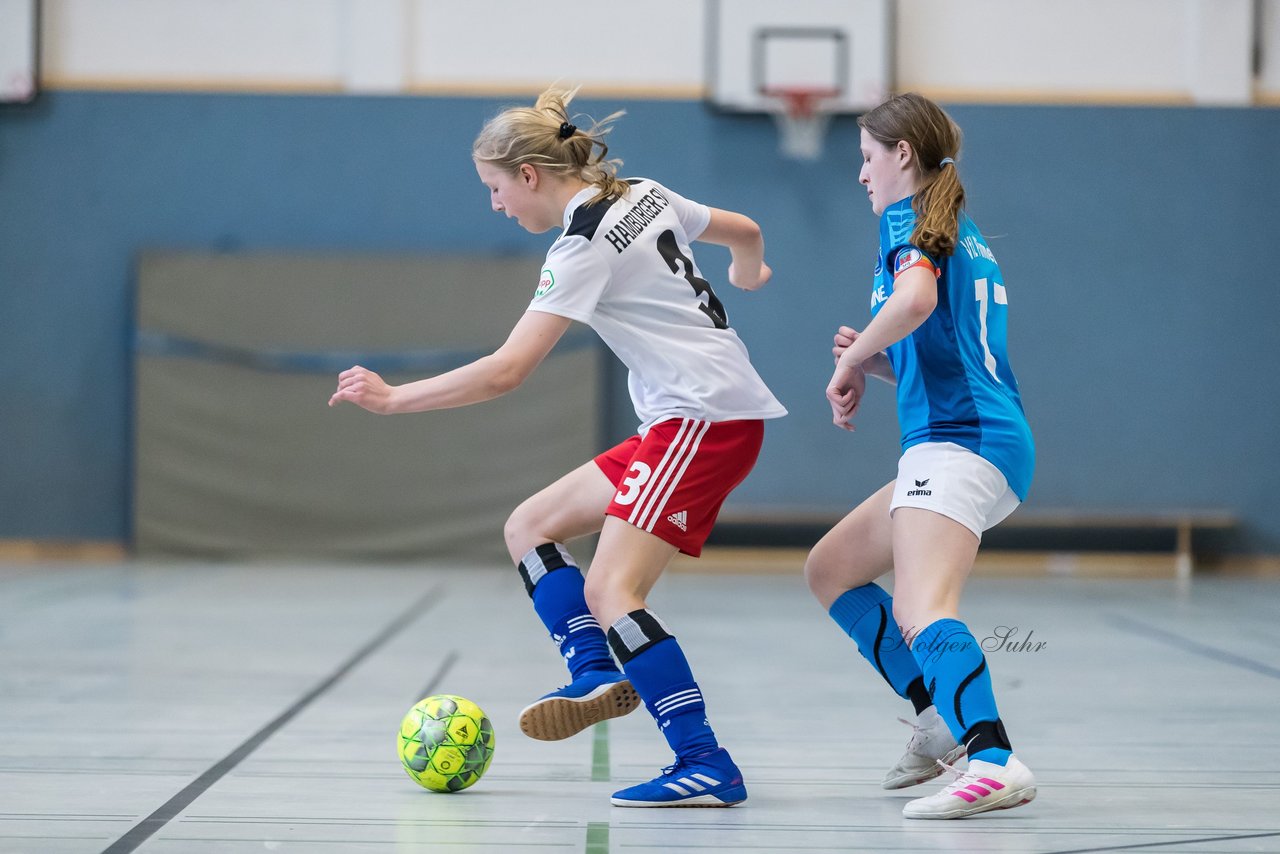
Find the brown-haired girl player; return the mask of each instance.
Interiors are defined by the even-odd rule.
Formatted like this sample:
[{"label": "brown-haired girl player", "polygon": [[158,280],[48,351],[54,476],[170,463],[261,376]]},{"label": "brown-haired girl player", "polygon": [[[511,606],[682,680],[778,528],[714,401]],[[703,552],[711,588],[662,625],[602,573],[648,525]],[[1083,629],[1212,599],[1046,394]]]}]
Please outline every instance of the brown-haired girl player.
[{"label": "brown-haired girl player", "polygon": [[[896,385],[902,449],[897,478],[863,501],[814,546],[805,565],[806,579],[816,598],[898,694],[913,703],[917,717],[907,752],[881,783],[892,790],[931,780],[968,752],[968,770],[937,794],[907,803],[906,818],[955,818],[1027,804],[1037,792],[1031,771],[1015,756],[997,710],[983,650],[958,615],[959,596],[974,563],[982,533],[1002,521],[1026,498],[1034,466],[1034,447],[1006,347],[1008,296],[1005,280],[985,239],[963,210],[964,193],[955,162],[962,141],[959,126],[931,100],[909,93],[892,98],[860,117],[862,164],[859,178],[880,221],[880,243],[871,296],[872,320],[861,333],[844,325],[835,334],[836,367],[827,390],[835,424],[847,430],[861,403],[867,373]],[[892,597],[874,581],[892,569],[896,575]]]},{"label": "brown-haired girl player", "polygon": [[[546,90],[532,107],[509,108],[487,122],[473,145],[473,160],[494,208],[533,233],[562,229],[549,251],[528,308],[498,351],[450,372],[394,387],[359,365],[341,373],[330,406],[346,401],[379,413],[416,412],[474,404],[510,392],[532,373],[574,320],[590,325],[629,369],[629,389],[640,423],[637,435],[587,462],[520,504],[506,522],[504,538],[538,614],[556,642],[572,677],[570,684],[539,699],[521,711],[520,728],[535,739],[565,739],[596,722],[627,713],[643,700],[675,754],[675,762],[653,780],[615,792],[611,803],[621,806],[726,806],[746,800],[742,774],[713,734],[700,688],[674,635],[646,605],[646,596],[677,551],[698,556],[725,498],[750,472],[762,447],[763,421],[786,414],[759,376],[717,296],[694,262],[691,244],[699,240],[729,247],[728,281],[742,290],[755,291],[770,279],[760,228],[747,216],[691,202],[651,179],[617,177],[618,161],[608,159],[604,136],[619,112],[585,129],[576,126],[568,108],[576,91]],[[565,543],[599,531],[595,558],[585,579]]]}]

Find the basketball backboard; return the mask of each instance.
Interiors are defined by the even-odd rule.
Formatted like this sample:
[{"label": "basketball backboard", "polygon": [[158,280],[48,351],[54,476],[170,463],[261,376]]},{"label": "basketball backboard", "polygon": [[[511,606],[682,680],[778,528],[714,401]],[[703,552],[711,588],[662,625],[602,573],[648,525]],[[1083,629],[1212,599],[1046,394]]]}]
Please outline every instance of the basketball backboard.
[{"label": "basketball backboard", "polygon": [[827,113],[860,114],[882,101],[889,93],[891,66],[891,3],[884,0],[707,0],[707,98],[714,107],[733,112],[778,112],[778,92],[815,91],[830,93],[819,107]]}]

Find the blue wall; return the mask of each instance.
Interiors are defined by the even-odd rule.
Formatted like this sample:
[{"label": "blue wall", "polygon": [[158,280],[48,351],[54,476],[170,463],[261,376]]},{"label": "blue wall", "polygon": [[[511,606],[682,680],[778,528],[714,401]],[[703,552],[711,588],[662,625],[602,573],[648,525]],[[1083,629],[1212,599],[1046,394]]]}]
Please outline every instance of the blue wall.
[{"label": "blue wall", "polygon": [[[30,107],[0,109],[0,363],[8,376],[0,409],[0,538],[125,539],[128,529],[131,287],[136,253],[149,248],[330,250],[542,254],[551,236],[528,234],[492,212],[469,159],[471,138],[500,102],[481,99],[162,95],[52,92]],[[1040,449],[1031,507],[1134,507],[1220,506],[1235,509],[1246,522],[1241,548],[1280,553],[1280,491],[1272,484],[1280,449],[1278,405],[1262,380],[1280,361],[1280,296],[1272,253],[1280,234],[1280,110],[957,106],[951,111],[967,132],[960,168],[974,215],[1001,261],[1011,300],[1011,351]],[[792,412],[771,426],[761,463],[729,506],[842,507],[893,477],[897,451],[892,396],[887,386],[874,389],[855,435],[833,429],[822,393],[830,368],[830,334],[838,321],[864,325],[876,226],[856,177],[856,129],[848,119],[833,126],[825,159],[812,165],[779,161],[770,120],[716,115],[694,102],[583,103],[587,112],[628,109],[612,141],[629,174],[657,177],[692,198],[749,213],[763,225],[776,280],[758,295],[717,288],[762,373]],[[706,246],[699,262],[713,282],[722,282],[727,253]],[[614,406],[614,434],[631,426],[622,400]]]}]

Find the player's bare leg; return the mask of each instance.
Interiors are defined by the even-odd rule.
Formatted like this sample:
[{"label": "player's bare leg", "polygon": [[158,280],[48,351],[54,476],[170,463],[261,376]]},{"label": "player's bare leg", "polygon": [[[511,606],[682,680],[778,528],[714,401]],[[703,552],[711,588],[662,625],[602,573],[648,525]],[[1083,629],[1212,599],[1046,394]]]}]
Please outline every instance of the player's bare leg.
[{"label": "player's bare leg", "polygon": [[824,610],[829,610],[836,599],[847,591],[875,581],[893,569],[892,521],[889,512],[894,483],[890,482],[861,503],[836,524],[810,551],[804,567],[805,579],[811,591]]},{"label": "player's bare leg", "polygon": [[839,522],[812,548],[805,565],[806,581],[817,600],[843,630],[853,638],[866,659],[898,694],[914,704],[914,719],[899,718],[912,727],[912,735],[901,757],[886,773],[881,784],[885,789],[897,789],[928,782],[944,772],[944,764],[953,766],[964,757],[964,748],[958,745],[933,704],[917,664],[906,645],[894,615],[894,600],[874,581],[894,568],[893,521],[889,513],[895,482],[891,482],[865,500]]},{"label": "player's bare leg", "polygon": [[678,550],[675,546],[612,515],[604,523],[597,552],[587,579],[587,601],[602,625],[609,625],[609,640],[629,679],[646,705],[675,754],[675,762],[653,780],[615,792],[611,800],[615,806],[642,807],[730,806],[747,799],[741,773],[726,750],[719,746],[706,714],[706,705],[681,648],[664,623],[646,607],[647,595]]},{"label": "player's bare leg", "polygon": [[893,518],[893,548],[895,568],[894,612],[909,643],[924,628],[940,619],[953,619],[958,616],[959,600],[976,558],[979,540],[968,528],[956,521],[933,511],[914,507],[898,507]]},{"label": "player's bare leg", "polygon": [[548,542],[564,543],[600,531],[605,518],[605,512],[615,491],[615,486],[593,461],[588,461],[522,502],[511,514],[504,527],[504,538],[513,562],[518,563],[529,550]]},{"label": "player's bare leg", "polygon": [[639,697],[611,658],[604,632],[585,603],[582,575],[564,543],[600,530],[616,487],[592,460],[576,469],[517,506],[504,528],[504,536],[513,561],[517,563],[536,609],[558,646],[571,675],[571,683],[545,695],[520,711],[519,722],[522,732],[537,740],[558,740],[567,738],[602,720],[629,713],[639,705]]},{"label": "player's bare leg", "polygon": [[916,819],[951,819],[1028,804],[1036,795],[1036,780],[1030,771],[1014,754],[997,711],[989,672],[980,646],[966,626],[957,619],[960,594],[974,564],[980,539],[960,522],[923,508],[899,507],[894,516],[894,551],[897,580],[894,610],[911,641],[912,653],[932,686],[939,709],[955,739],[966,745],[970,760],[966,772],[955,768],[958,778],[935,794],[909,802],[904,808],[904,817]]}]

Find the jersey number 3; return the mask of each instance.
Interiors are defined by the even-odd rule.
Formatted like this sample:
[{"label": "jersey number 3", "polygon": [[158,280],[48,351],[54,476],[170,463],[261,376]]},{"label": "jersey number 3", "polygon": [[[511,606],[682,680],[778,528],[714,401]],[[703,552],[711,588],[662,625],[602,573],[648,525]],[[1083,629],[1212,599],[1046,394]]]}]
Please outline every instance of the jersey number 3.
[{"label": "jersey number 3", "polygon": [[627,506],[636,501],[642,488],[648,481],[653,473],[651,467],[644,462],[636,460],[632,464],[621,484],[621,488],[617,490],[614,500],[618,505]]},{"label": "jersey number 3", "polygon": [[717,329],[728,329],[727,316],[723,305],[714,293],[709,282],[695,274],[693,262],[681,252],[673,231],[668,229],[660,234],[657,240],[657,248],[672,272],[683,276],[692,287],[696,296],[701,297],[704,293],[707,297],[707,303],[702,303],[699,299],[698,308],[710,318]]}]

